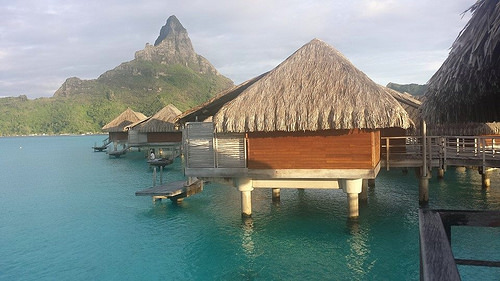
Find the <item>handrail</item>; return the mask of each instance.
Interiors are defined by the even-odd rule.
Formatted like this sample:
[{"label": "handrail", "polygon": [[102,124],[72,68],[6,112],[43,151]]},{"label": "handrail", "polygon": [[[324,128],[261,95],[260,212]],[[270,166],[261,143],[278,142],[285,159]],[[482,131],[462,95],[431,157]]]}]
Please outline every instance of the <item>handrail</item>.
[{"label": "handrail", "polygon": [[[428,136],[424,139],[420,136],[400,136],[396,137],[381,137],[381,159],[385,159],[387,170],[391,166],[393,166],[392,161],[399,160],[403,158],[414,159],[419,156],[422,160],[421,166],[425,165],[429,168],[438,164],[441,168],[445,169],[450,160],[459,161],[477,161],[484,168],[490,164],[491,160],[500,160],[500,154],[499,150],[500,136]],[[405,140],[403,145],[400,140]],[[427,144],[424,151],[424,143]],[[496,165],[500,167],[500,162]]]}]

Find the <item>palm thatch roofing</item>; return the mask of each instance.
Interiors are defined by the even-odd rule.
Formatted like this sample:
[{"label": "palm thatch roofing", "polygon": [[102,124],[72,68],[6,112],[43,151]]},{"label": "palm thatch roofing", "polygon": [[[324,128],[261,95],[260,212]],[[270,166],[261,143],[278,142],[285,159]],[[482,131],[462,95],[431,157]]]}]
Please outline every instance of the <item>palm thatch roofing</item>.
[{"label": "palm thatch roofing", "polygon": [[396,99],[409,115],[409,116],[416,126],[419,122],[420,118],[420,107],[422,103],[418,98],[406,92],[402,93],[389,88],[387,88],[388,92]]},{"label": "palm thatch roofing", "polygon": [[499,0],[479,0],[465,12],[471,11],[473,15],[452,46],[449,56],[429,81],[425,101],[422,107],[423,118],[429,123],[485,122],[500,121],[500,34],[500,5]]},{"label": "palm thatch roofing", "polygon": [[218,94],[212,98],[205,102],[184,112],[178,116],[175,121],[176,123],[183,124],[187,122],[203,121],[209,119],[226,103],[230,101],[236,97],[254,83],[267,74],[267,72],[256,77],[246,81],[238,85],[228,89]]},{"label": "palm thatch roofing", "polygon": [[213,117],[213,121],[218,132],[226,132],[312,131],[334,129],[372,129],[393,127],[408,128],[413,124],[407,113],[388,91],[389,89],[375,83],[362,72],[355,67],[339,52],[321,40],[314,39],[298,50],[270,72],[262,76],[239,94],[233,99],[222,106]]},{"label": "palm thatch roofing", "polygon": [[492,135],[500,135],[500,122],[489,122],[485,123],[469,122],[464,123],[457,123],[435,124],[427,128],[428,135],[443,136],[469,136]]},{"label": "palm thatch roofing", "polygon": [[143,114],[139,112],[136,112],[129,108],[128,107],[125,111],[120,114],[120,115],[104,126],[102,128],[103,131],[108,132],[124,132],[126,131],[125,127],[136,122],[143,120],[144,120],[148,117]]},{"label": "palm thatch roofing", "polygon": [[175,121],[176,117],[182,113],[179,109],[176,108],[173,104],[169,104],[162,109],[154,115],[144,120],[135,123],[128,126],[127,128],[135,130],[142,133],[161,132],[172,132],[176,131]]}]

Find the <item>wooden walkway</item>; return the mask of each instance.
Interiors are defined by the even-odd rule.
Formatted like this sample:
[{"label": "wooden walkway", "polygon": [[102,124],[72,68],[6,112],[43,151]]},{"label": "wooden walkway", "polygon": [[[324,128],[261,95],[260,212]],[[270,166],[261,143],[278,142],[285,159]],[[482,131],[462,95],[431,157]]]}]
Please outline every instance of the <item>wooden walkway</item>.
[{"label": "wooden walkway", "polygon": [[128,146],[124,147],[124,148],[120,150],[110,151],[106,153],[110,156],[113,156],[117,158],[118,158],[122,155],[126,154],[129,148]]},{"label": "wooden walkway", "polygon": [[203,182],[199,179],[189,185],[186,184],[186,181],[175,181],[164,185],[160,185],[139,191],[134,194],[137,196],[151,196],[154,201],[161,199],[169,199],[173,201],[179,201],[185,198],[200,192],[203,190]]},{"label": "wooden walkway", "polygon": [[96,145],[96,144],[92,147],[95,153],[96,152],[103,152],[111,142],[111,140],[109,140],[109,137],[104,140],[103,139],[103,144],[100,146]]}]

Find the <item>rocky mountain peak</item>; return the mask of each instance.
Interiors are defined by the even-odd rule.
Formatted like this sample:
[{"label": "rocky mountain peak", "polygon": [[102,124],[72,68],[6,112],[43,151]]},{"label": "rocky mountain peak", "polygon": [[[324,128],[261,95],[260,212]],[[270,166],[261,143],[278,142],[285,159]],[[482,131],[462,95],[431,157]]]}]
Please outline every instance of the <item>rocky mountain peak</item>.
[{"label": "rocky mountain peak", "polygon": [[182,35],[183,36],[187,36],[187,31],[182,25],[175,15],[171,15],[167,20],[166,24],[161,28],[160,33],[154,44],[154,46],[158,46],[163,40],[169,37],[172,38],[178,37]]},{"label": "rocky mountain peak", "polygon": [[187,31],[182,25],[176,17],[173,15],[168,18],[166,24],[160,29],[160,34],[156,40],[154,45],[146,44],[145,49],[135,52],[135,59],[138,60],[149,61],[168,65],[179,64],[190,68],[200,73],[211,73],[218,74],[217,70],[204,58],[195,52]]}]

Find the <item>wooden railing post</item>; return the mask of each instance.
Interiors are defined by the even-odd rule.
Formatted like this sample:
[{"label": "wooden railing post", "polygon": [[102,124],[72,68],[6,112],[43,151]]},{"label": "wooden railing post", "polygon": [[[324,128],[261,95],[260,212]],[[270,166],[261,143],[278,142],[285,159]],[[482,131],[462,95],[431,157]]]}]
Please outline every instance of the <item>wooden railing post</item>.
[{"label": "wooden railing post", "polygon": [[389,161],[390,157],[389,156],[390,150],[389,146],[390,144],[389,137],[387,137],[386,140],[386,170],[389,171],[390,165],[389,166]]},{"label": "wooden railing post", "polygon": [[422,168],[422,177],[427,177],[427,142],[426,127],[426,123],[423,119],[421,124],[422,142],[422,161],[423,159]]}]

